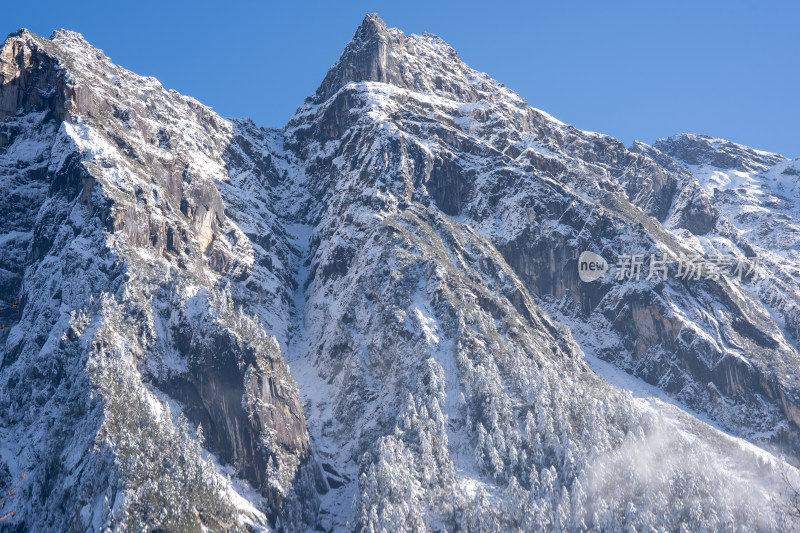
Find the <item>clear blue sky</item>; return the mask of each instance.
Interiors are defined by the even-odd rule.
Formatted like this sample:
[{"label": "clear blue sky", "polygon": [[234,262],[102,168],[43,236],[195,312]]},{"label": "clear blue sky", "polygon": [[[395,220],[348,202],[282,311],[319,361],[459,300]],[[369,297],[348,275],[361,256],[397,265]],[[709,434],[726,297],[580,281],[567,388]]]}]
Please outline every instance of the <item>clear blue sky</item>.
[{"label": "clear blue sky", "polygon": [[450,2],[282,2],[273,6],[262,2],[208,1],[67,1],[8,2],[3,6],[0,31],[7,34],[22,26],[44,36],[61,27],[78,31],[119,64],[140,74],[156,76],[165,86],[193,96],[227,117],[249,116],[262,126],[281,126],[319,83],[367,12],[377,12],[388,24],[411,34],[429,31],[448,41],[471,67],[485,71],[522,95],[530,104],[580,128],[611,134],[629,145],[635,138],[649,143],[678,132],[706,133],[797,158],[800,151],[800,2],[675,1],[560,1],[510,3],[494,0]]}]

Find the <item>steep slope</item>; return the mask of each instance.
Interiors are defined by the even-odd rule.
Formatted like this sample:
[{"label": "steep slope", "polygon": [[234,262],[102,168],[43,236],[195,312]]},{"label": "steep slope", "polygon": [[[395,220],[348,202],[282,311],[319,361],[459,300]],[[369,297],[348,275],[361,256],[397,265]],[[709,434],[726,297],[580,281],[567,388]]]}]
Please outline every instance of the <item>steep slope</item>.
[{"label": "steep slope", "polygon": [[[359,475],[359,504],[352,519],[338,503],[352,491],[346,481],[325,504],[366,528],[528,528],[532,521],[553,526],[612,528],[625,522],[629,503],[641,511],[633,520],[669,528],[702,526],[674,507],[682,506],[659,483],[677,483],[673,475],[702,487],[696,503],[712,516],[769,528],[732,512],[733,500],[716,483],[739,485],[737,479],[705,477],[699,464],[719,464],[727,446],[708,428],[699,431],[710,442],[698,453],[702,463],[677,467],[680,460],[666,452],[655,472],[603,471],[606,482],[635,488],[626,494],[583,494],[594,464],[626,448],[619,436],[640,434],[640,456],[628,457],[634,464],[648,464],[650,439],[675,430],[646,422],[655,399],[632,403],[615,388],[594,379],[578,348],[612,362],[655,384],[714,419],[732,433],[779,445],[796,438],[797,354],[760,301],[727,280],[686,283],[680,281],[579,284],[576,261],[579,251],[593,248],[607,257],[628,251],[690,253],[695,245],[691,233],[722,232],[729,250],[743,256],[750,251],[687,172],[673,171],[642,150],[628,151],[612,138],[578,131],[530,107],[510,90],[462,64],[453,50],[433,35],[407,36],[369,15],[319,88],[285,127],[285,144],[303,171],[288,174],[286,210],[309,237],[299,302],[304,306],[290,359],[306,398],[311,435],[337,473],[336,484]],[[541,309],[571,325],[579,345],[565,329],[554,324]],[[653,490],[665,498],[653,504]],[[766,337],[770,350],[756,345]]]},{"label": "steep slope", "polygon": [[[65,524],[81,530],[117,523],[127,527],[139,523],[173,529],[199,522],[212,525],[267,521],[253,503],[275,518],[282,512],[300,525],[300,514],[315,515],[313,473],[304,418],[293,381],[276,344],[256,318],[233,303],[231,294],[247,282],[262,287],[261,305],[277,330],[286,309],[285,270],[273,259],[279,254],[256,247],[227,215],[217,183],[229,181],[225,167],[226,153],[235,151],[232,126],[203,105],[117,67],[75,33],[60,31],[48,41],[23,30],[9,37],[3,49],[2,102],[6,113],[18,112],[4,122],[3,169],[3,178],[12,194],[4,199],[6,212],[16,224],[2,237],[10,258],[4,266],[3,298],[19,300],[2,333],[2,461],[10,475],[28,474],[20,496],[26,504],[22,521],[29,530],[62,530]],[[225,476],[231,473],[244,480],[241,491],[252,503],[238,495]],[[248,483],[266,498],[263,504],[244,486]],[[204,430],[196,437],[188,423]],[[200,446],[214,453],[213,461]]]},{"label": "steep slope", "polygon": [[[11,221],[2,225],[0,364],[0,484],[8,486],[24,472],[17,516],[2,525],[32,531],[123,529],[430,530],[772,530],[790,526],[785,481],[798,475],[775,451],[797,460],[800,355],[795,338],[797,287],[790,270],[764,281],[754,278],[676,279],[616,279],[615,259],[625,254],[730,254],[740,260],[760,252],[790,253],[749,243],[750,235],[668,146],[636,144],[629,149],[610,137],[577,130],[534,108],[500,83],[469,68],[448,45],[433,35],[407,36],[369,14],[321,84],[280,131],[263,129],[246,120],[228,121],[191,99],[118,67],[75,33],[60,31],[47,40],[24,31],[11,35],[0,54],[0,179],[10,194],[0,200]],[[577,258],[585,250],[597,251],[613,265],[607,277],[589,284],[579,281]],[[767,153],[759,165],[785,164]]]},{"label": "steep slope", "polygon": [[[358,138],[374,139],[378,134],[361,130],[359,120],[371,128],[378,119],[394,145],[384,157],[382,175],[397,167],[398,177],[349,189],[365,191],[375,203],[375,188],[400,208],[418,202],[469,226],[492,242],[534,296],[552,313],[571,323],[589,322],[602,336],[587,330],[581,346],[659,386],[698,409],[708,412],[736,434],[763,435],[771,428],[776,441],[796,438],[797,376],[780,368],[796,368],[799,355],[763,303],[749,294],[748,283],[732,284],[731,280],[692,280],[658,279],[621,283],[608,279],[587,285],[579,282],[576,260],[581,250],[595,250],[612,262],[624,253],[685,255],[723,253],[739,259],[753,255],[752,246],[717,209],[689,173],[672,161],[661,163],[655,150],[638,144],[632,152],[610,137],[578,131],[529,106],[511,91],[460,62],[453,50],[435,36],[408,37],[368,18],[315,94],[288,125],[290,144],[312,173],[330,179],[329,168],[377,156],[376,145],[350,156]],[[310,127],[298,127],[311,112],[317,115]],[[326,187],[312,181],[311,188],[323,191]],[[361,179],[377,179],[374,169]],[[375,72],[375,81],[359,81]],[[338,92],[333,92],[333,82],[341,84]],[[314,103],[331,94],[324,104]],[[341,137],[343,148],[334,148]]]},{"label": "steep slope", "polygon": [[655,147],[673,158],[677,165],[688,170],[711,197],[714,207],[726,217],[763,263],[764,276],[752,289],[766,305],[791,344],[797,349],[800,336],[800,258],[798,251],[800,235],[800,213],[797,206],[797,196],[800,191],[800,165],[797,160],[789,160],[779,155],[756,150],[730,142],[705,136],[686,134],[655,142]]},{"label": "steep slope", "polygon": [[705,136],[686,134],[655,142],[655,147],[671,157],[690,172],[712,198],[713,203],[746,237],[766,254],[777,254],[782,260],[782,265],[797,281],[800,258],[800,226],[798,220],[800,213],[796,200],[800,191],[800,161],[787,159],[780,155],[759,151],[730,142]]}]

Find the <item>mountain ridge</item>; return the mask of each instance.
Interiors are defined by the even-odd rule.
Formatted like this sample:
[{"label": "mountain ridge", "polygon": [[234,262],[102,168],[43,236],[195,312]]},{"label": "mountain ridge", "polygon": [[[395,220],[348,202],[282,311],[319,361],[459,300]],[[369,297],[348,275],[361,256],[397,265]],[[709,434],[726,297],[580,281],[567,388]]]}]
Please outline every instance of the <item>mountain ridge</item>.
[{"label": "mountain ridge", "polygon": [[[194,525],[302,530],[306,528],[384,530],[535,528],[695,527],[772,529],[789,523],[785,510],[776,505],[782,472],[795,473],[776,453],[796,458],[798,409],[796,272],[767,254],[775,279],[617,282],[609,278],[587,285],[578,280],[577,252],[589,248],[609,258],[627,252],[725,252],[741,258],[757,254],[744,226],[719,209],[689,161],[706,161],[753,170],[775,159],[732,143],[676,152],[666,144],[625,146],[611,137],[578,130],[553,119],[486,75],[469,69],[437,36],[406,36],[369,14],[316,91],[281,130],[259,128],[247,120],[227,121],[196,101],[122,69],[71,31],[56,32],[50,44],[28,32],[12,34],[2,49],[0,180],[14,192],[3,199],[3,210],[19,218],[4,237],[3,292],[22,303],[0,335],[2,346],[0,412],[0,462],[10,478],[29,471],[18,528],[55,530],[68,521],[79,529]],[[679,402],[671,408],[657,396],[631,396],[641,379]],[[762,507],[741,507],[735,487],[754,486]],[[159,462],[176,456],[192,468],[163,471]],[[621,369],[630,378],[607,380],[609,368]],[[155,462],[146,453],[151,446],[163,449]],[[71,517],[58,507],[80,509]]]}]

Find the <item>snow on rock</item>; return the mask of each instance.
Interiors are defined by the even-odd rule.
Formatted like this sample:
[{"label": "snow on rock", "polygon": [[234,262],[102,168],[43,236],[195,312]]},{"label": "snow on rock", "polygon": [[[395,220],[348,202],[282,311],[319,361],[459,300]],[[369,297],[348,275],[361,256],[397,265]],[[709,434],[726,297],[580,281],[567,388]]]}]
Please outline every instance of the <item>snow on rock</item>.
[{"label": "snow on rock", "polygon": [[[198,102],[115,65],[76,33],[60,30],[47,40],[24,30],[10,35],[0,54],[0,182],[7,193],[0,201],[8,218],[0,228],[0,347],[0,489],[25,473],[10,524],[22,530],[205,529],[406,531],[410,530],[772,530],[791,527],[786,480],[795,480],[800,436],[800,321],[795,234],[798,161],[694,134],[628,148],[609,136],[577,130],[532,107],[505,86],[463,64],[454,50],[433,34],[407,35],[369,14],[321,84],[282,129],[262,129],[248,120],[225,120]],[[767,279],[616,280],[616,257],[626,253],[692,254],[763,255],[771,274]],[[612,264],[612,273],[593,283],[579,282],[576,257],[589,249]]]}]

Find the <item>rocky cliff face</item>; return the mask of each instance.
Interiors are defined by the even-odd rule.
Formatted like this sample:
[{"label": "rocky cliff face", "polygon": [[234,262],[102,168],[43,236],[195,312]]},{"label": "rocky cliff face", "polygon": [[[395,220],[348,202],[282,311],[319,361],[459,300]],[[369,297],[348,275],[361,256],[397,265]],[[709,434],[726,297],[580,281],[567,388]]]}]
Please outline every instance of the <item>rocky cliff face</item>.
[{"label": "rocky cliff face", "polygon": [[[508,88],[462,63],[454,50],[434,35],[407,36],[369,14],[319,87],[280,131],[263,129],[246,120],[228,121],[191,99],[116,66],[76,34],[60,30],[47,40],[24,31],[9,36],[0,55],[0,177],[7,220],[0,228],[0,318],[0,485],[26,473],[9,526],[18,530],[183,529],[465,530],[772,529],[791,526],[784,479],[794,479],[800,429],[798,256],[782,238],[794,235],[794,161],[696,135],[625,147],[611,137],[579,131],[530,106]],[[616,259],[627,254],[713,257],[717,252],[734,258],[763,257],[769,277],[676,278],[617,279]],[[768,186],[772,197],[746,212],[734,197],[765,198],[733,187],[709,187],[733,172]],[[608,276],[590,283],[579,280],[578,255],[593,250],[612,264]],[[753,224],[772,240],[751,240]],[[777,215],[786,231],[781,234],[769,220]]]},{"label": "rocky cliff face", "polygon": [[[302,407],[278,346],[255,316],[231,300],[231,293],[246,280],[268,290],[280,265],[267,274],[260,270],[265,256],[226,215],[218,182],[229,180],[225,155],[235,150],[232,125],[198,103],[117,67],[75,33],[57,31],[49,41],[22,31],[9,37],[2,51],[4,80],[0,94],[14,115],[4,121],[7,142],[3,150],[6,212],[11,220],[3,241],[9,257],[2,292],[7,307],[17,301],[3,331],[3,460],[33,481],[20,496],[31,503],[26,525],[32,529],[61,529],[67,522],[82,530],[91,524],[124,523],[133,508],[169,505],[168,494],[154,504],[145,479],[128,472],[129,463],[153,461],[142,456],[121,457],[122,446],[107,443],[136,436],[149,422],[146,413],[133,413],[123,427],[106,427],[118,416],[105,392],[114,384],[141,391],[148,403],[173,413],[157,423],[202,426],[205,440],[171,443],[180,448],[199,442],[269,502],[261,508],[275,521],[293,497],[291,513],[315,515],[315,497],[305,498],[300,506],[294,492],[313,492],[314,471]],[[216,511],[226,516],[205,516],[203,504],[188,500],[185,516],[168,517],[161,526],[195,520],[196,506],[202,523],[236,523],[229,508]],[[216,499],[238,498],[213,467],[202,479]],[[285,311],[278,293],[268,304],[276,322]],[[180,468],[200,469],[203,459],[194,458]],[[263,521],[260,511],[251,510],[244,521]],[[183,499],[180,482],[171,488]],[[71,95],[66,116],[63,95]],[[146,446],[169,446],[156,441]],[[105,442],[94,436],[108,434]]]}]

